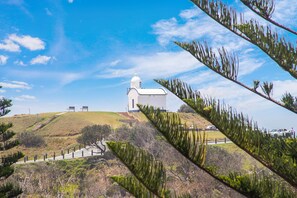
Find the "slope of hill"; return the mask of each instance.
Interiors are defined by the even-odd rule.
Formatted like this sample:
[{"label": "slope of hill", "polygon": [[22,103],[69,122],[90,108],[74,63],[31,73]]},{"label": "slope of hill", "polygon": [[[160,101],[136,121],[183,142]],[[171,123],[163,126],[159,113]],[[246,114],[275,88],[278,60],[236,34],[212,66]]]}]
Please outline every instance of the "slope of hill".
[{"label": "slope of hill", "polygon": [[[60,153],[61,150],[70,149],[77,145],[76,140],[80,133],[81,129],[88,125],[101,124],[108,124],[114,129],[124,125],[128,125],[132,122],[147,122],[147,120],[142,113],[104,112],[58,112],[54,113],[46,113],[30,115],[18,115],[10,117],[0,118],[0,122],[12,122],[14,126],[13,126],[12,130],[18,134],[25,131],[34,133],[41,136],[45,139],[46,145],[37,149],[35,148],[28,148],[20,146],[12,150],[12,152],[16,150],[22,150],[24,154],[30,157],[37,155],[41,155],[46,153],[53,154],[53,152]],[[198,115],[187,113],[180,113],[182,120],[186,121],[188,126],[194,125],[200,128],[204,128],[210,124]],[[212,137],[214,135],[220,138],[224,136],[218,132],[209,135]]]},{"label": "slope of hill", "polygon": [[[45,153],[52,156],[54,152],[59,156],[61,150],[72,148],[77,145],[76,140],[79,135],[82,128],[89,125],[98,124],[109,124],[115,129],[107,140],[128,141],[152,153],[155,157],[163,162],[167,170],[168,176],[168,185],[171,189],[175,189],[183,193],[190,192],[194,197],[198,195],[203,197],[210,194],[215,197],[237,197],[239,195],[215,181],[202,171],[193,166],[161,137],[161,135],[150,125],[142,124],[136,122],[148,122],[142,113],[90,112],[68,112],[66,113],[49,113],[34,115],[25,115],[1,118],[0,122],[11,122],[15,125],[13,129],[17,134],[26,131],[40,135],[45,139],[46,146],[35,148],[28,148],[20,146],[14,150],[20,150],[31,159],[35,155],[39,156]],[[95,157],[64,161],[46,162],[28,164],[16,165],[16,171],[11,178],[13,183],[19,183],[24,190],[23,196],[44,197],[55,197],[61,195],[77,197],[81,195],[87,197],[95,195],[107,197],[131,197],[109,179],[109,176],[122,173],[128,173],[127,169],[111,154],[106,155],[102,158]],[[227,144],[223,146],[210,146],[208,150],[208,154],[207,162],[220,165],[218,171],[227,174],[231,171],[236,170],[249,171],[253,168],[261,166],[255,162],[248,156],[232,144]],[[197,115],[189,113],[180,113],[182,120],[186,121],[188,126],[194,125],[200,128],[205,128],[209,123]],[[212,137],[224,137],[219,131],[211,131],[206,134]],[[40,184],[38,188],[35,187],[36,183]],[[133,127],[130,126],[132,120]]]}]

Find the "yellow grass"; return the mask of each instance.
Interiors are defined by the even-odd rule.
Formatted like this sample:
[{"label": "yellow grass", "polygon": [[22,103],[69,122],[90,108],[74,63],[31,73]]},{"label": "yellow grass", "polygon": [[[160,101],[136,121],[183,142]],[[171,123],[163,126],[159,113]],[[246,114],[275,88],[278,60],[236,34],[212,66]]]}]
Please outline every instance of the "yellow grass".
[{"label": "yellow grass", "polygon": [[206,131],[206,135],[207,139],[213,140],[214,139],[222,139],[226,137],[224,134],[218,131]]}]

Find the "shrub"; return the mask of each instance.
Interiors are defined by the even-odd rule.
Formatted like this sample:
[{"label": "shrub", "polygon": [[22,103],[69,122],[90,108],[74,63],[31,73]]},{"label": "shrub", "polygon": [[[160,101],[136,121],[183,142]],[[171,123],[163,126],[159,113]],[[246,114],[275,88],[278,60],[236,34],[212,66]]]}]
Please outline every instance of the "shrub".
[{"label": "shrub", "polygon": [[79,138],[78,136],[77,142],[81,144],[89,145],[93,145],[94,144],[98,141],[102,141],[103,138],[107,138],[111,132],[111,128],[110,125],[91,125],[93,126],[88,126],[84,127],[81,131],[82,134]]},{"label": "shrub", "polygon": [[18,135],[18,137],[20,144],[26,147],[40,147],[45,145],[45,141],[43,137],[35,134],[31,132],[23,132]]}]

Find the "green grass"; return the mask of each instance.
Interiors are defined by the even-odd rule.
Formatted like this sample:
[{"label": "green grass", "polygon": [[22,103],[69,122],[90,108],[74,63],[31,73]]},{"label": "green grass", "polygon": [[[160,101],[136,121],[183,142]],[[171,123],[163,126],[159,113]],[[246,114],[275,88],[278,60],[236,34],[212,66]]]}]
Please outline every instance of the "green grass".
[{"label": "green grass", "polygon": [[232,154],[234,153],[238,153],[243,156],[243,160],[242,165],[243,163],[243,169],[249,171],[253,171],[255,167],[256,168],[263,168],[263,165],[259,162],[257,161],[244,151],[240,148],[234,144],[233,143],[230,143],[226,144],[220,144],[214,145],[212,146],[217,146],[222,148],[226,150],[227,151]]}]

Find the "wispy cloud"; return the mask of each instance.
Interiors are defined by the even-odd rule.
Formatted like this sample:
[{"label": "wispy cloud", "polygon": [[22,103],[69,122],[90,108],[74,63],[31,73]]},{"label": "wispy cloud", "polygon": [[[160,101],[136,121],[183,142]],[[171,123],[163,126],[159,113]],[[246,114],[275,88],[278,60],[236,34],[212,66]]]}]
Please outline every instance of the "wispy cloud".
[{"label": "wispy cloud", "polygon": [[71,83],[78,80],[83,79],[90,76],[90,72],[66,72],[57,72],[45,71],[47,72],[39,71],[32,71],[34,70],[28,71],[12,70],[11,73],[13,75],[21,75],[28,78],[33,79],[48,79],[57,81],[63,86]]},{"label": "wispy cloud", "polygon": [[24,0],[0,0],[0,4],[1,3],[9,5],[16,6],[26,14],[31,17],[33,16],[31,14],[26,7]]},{"label": "wispy cloud", "polygon": [[28,65],[23,62],[24,61],[19,60],[15,60],[17,61],[14,61],[14,64],[22,66],[26,66]]},{"label": "wispy cloud", "polygon": [[4,88],[19,89],[30,89],[32,88],[28,83],[20,81],[10,81],[6,82],[0,82],[0,86],[2,86]]},{"label": "wispy cloud", "polygon": [[296,27],[296,21],[295,21],[297,14],[297,4],[292,2],[291,0],[281,0],[279,1],[275,1],[275,8],[276,8],[273,14],[273,19],[287,25],[292,25]]},{"label": "wispy cloud", "polygon": [[17,101],[29,101],[36,100],[36,97],[35,96],[27,95],[22,95],[20,96],[12,98]]},{"label": "wispy cloud", "polygon": [[111,62],[110,61],[110,66],[116,66],[117,65],[122,61],[118,59],[116,60],[115,60]]},{"label": "wispy cloud", "polygon": [[167,77],[178,74],[182,72],[190,71],[197,68],[201,66],[198,61],[188,53],[184,51],[180,51],[178,52],[159,52],[146,55],[138,55],[127,57],[122,60],[123,65],[128,66],[125,68],[121,67],[121,68],[112,67],[112,68],[109,67],[98,74],[97,77],[106,78],[130,77],[136,73],[141,76],[145,78],[154,78]]},{"label": "wispy cloud", "polygon": [[75,1],[73,0],[68,0],[68,3],[73,3]]},{"label": "wispy cloud", "polygon": [[187,10],[181,11],[179,19],[174,17],[173,18],[161,20],[152,25],[153,33],[157,35],[157,39],[160,45],[165,46],[171,42],[175,40],[186,41],[190,41],[207,37],[211,37],[215,38],[218,35],[223,35],[229,32],[218,25],[212,20],[208,17],[204,15],[201,11],[196,8],[192,8]]},{"label": "wispy cloud", "polygon": [[32,37],[29,35],[21,35],[19,36],[15,34],[10,34],[12,35],[9,35],[8,39],[32,51],[38,50],[42,50],[45,49],[45,44],[40,38],[36,37]]},{"label": "wispy cloud", "polygon": [[36,56],[38,57],[33,58],[30,62],[31,65],[40,64],[44,64],[44,65],[48,63],[52,58],[52,57],[41,55]]},{"label": "wispy cloud", "polygon": [[7,63],[8,57],[9,56],[1,55],[0,56],[0,65],[5,65]]}]

